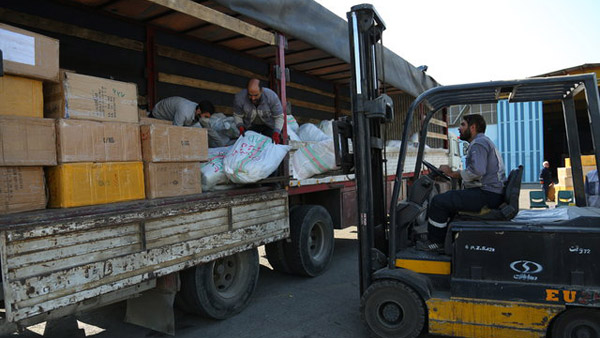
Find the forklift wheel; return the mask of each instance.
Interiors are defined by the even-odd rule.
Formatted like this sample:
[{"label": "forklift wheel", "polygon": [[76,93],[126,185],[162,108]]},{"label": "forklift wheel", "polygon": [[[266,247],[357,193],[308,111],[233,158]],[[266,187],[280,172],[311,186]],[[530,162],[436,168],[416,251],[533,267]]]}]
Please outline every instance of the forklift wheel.
[{"label": "forklift wheel", "polygon": [[425,307],[422,299],[413,289],[400,281],[392,280],[381,280],[373,282],[369,288],[365,291],[361,299],[361,317],[363,321],[370,329],[374,337],[378,337],[385,338],[389,337],[402,338],[413,338],[419,336],[423,330],[425,321]]},{"label": "forklift wheel", "polygon": [[551,338],[567,338],[576,337],[574,338],[584,337],[588,338],[600,337],[600,311],[595,309],[589,309],[578,308],[567,310],[556,318],[552,326],[551,333]]}]

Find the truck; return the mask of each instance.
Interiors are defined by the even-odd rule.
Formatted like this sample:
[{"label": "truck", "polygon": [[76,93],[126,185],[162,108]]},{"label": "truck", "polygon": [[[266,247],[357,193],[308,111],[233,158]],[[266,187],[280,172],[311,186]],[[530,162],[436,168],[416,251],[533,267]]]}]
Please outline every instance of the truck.
[{"label": "truck", "polygon": [[[483,208],[479,213],[460,213],[450,220],[443,253],[416,250],[415,243],[424,235],[419,215],[427,213],[427,202],[435,192],[433,186],[437,180],[450,180],[440,169],[422,159],[423,146],[419,147],[415,167],[406,198],[399,199],[400,191],[406,187],[400,181],[404,168],[406,145],[402,143],[389,213],[382,200],[383,180],[381,150],[377,147],[382,127],[393,113],[389,98],[379,92],[381,73],[375,46],[380,42],[385,24],[372,5],[356,5],[348,13],[354,74],[352,90],[355,163],[357,170],[357,202],[359,217],[361,318],[374,337],[416,337],[424,333],[458,337],[592,337],[600,335],[598,254],[595,249],[600,233],[600,209],[586,206],[574,96],[579,94],[585,97],[593,144],[600,145],[600,102],[596,74],[588,74],[441,86],[425,91],[412,103],[404,124],[403,140],[408,138],[407,126],[420,105],[426,106],[426,118],[419,137],[423,140],[428,119],[448,106],[494,102],[507,98],[509,102],[558,101],[562,104],[569,151],[572,161],[576,205],[547,210],[519,210],[519,197],[523,165],[511,169],[503,191],[503,202],[498,209]],[[429,170],[428,174],[420,174],[422,164]],[[597,167],[600,152],[594,150]]]},{"label": "truck", "polygon": [[[55,319],[121,301],[127,301],[126,321],[174,335],[173,303],[187,311],[216,319],[228,318],[243,310],[250,300],[258,279],[258,246],[266,245],[268,260],[276,270],[308,276],[317,276],[327,268],[333,253],[333,228],[354,225],[355,182],[351,175],[329,173],[306,180],[290,180],[286,159],[276,175],[254,185],[207,193],[60,209],[47,209],[0,216],[0,259],[4,312],[0,321],[0,333],[6,334],[43,321]],[[24,2],[9,0],[0,5],[1,22],[60,40],[60,68],[84,74],[135,83],[138,89],[138,104],[148,110],[161,98],[177,95],[199,100],[210,96],[219,111],[231,113],[232,94],[242,89],[248,78],[256,77],[276,90],[285,108],[290,101],[295,116],[310,119],[336,118],[348,113],[349,101],[345,85],[351,73],[345,48],[336,46],[347,33],[344,21],[323,10],[317,3],[286,4],[287,18],[280,17],[282,3],[267,1],[209,1],[202,4],[188,0],[174,1],[159,0],[37,1]],[[388,58],[390,68],[399,67],[411,75],[390,77],[388,89],[401,103],[425,89],[437,85],[435,81],[391,52]],[[307,25],[293,26],[307,21],[332,33],[329,40],[312,35]],[[431,139],[447,144],[445,124],[441,121]],[[306,10],[320,15],[306,19]],[[441,158],[449,152],[443,148]]]}]

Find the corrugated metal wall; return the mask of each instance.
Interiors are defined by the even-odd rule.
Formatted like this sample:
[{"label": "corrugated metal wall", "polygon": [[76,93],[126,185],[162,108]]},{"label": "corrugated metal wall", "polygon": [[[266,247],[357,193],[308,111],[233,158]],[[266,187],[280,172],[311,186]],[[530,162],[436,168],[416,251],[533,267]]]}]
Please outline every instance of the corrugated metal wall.
[{"label": "corrugated metal wall", "polygon": [[539,174],[543,160],[544,149],[543,148],[543,117],[542,102],[510,103],[505,100],[497,103],[498,125],[498,147],[502,154],[507,173],[512,169],[520,165],[524,165],[523,182],[530,183],[539,182]]}]

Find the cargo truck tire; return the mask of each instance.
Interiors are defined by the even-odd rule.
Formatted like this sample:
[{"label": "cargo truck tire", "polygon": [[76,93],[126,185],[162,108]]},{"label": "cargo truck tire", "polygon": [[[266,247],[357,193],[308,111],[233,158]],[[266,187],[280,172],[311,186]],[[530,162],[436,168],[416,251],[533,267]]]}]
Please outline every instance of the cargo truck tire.
[{"label": "cargo truck tire", "polygon": [[317,205],[301,205],[294,209],[290,214],[290,237],[289,241],[283,241],[283,246],[285,253],[285,259],[292,273],[312,277],[322,274],[328,267],[333,257],[334,243],[334,236],[332,219],[328,212],[324,207]]},{"label": "cargo truck tire", "polygon": [[214,319],[226,319],[242,311],[248,304],[257,284],[259,272],[259,260],[257,248],[252,249],[196,266],[182,272],[182,282],[180,295],[186,308],[199,315]]},{"label": "cargo truck tire", "polygon": [[550,336],[553,338],[591,337],[589,338],[600,337],[600,310],[593,309],[574,308],[576,309],[568,309],[557,317],[554,321],[551,328]]},{"label": "cargo truck tire", "polygon": [[292,272],[287,262],[285,255],[284,245],[285,239],[274,242],[265,245],[265,252],[270,265],[272,266],[275,271],[283,272],[288,274]]},{"label": "cargo truck tire", "polygon": [[400,281],[392,280],[381,280],[375,282],[366,290],[361,298],[360,311],[362,320],[371,331],[373,337],[385,338],[389,337],[402,338],[414,338],[420,335],[424,328],[426,308],[422,299],[413,289]]}]

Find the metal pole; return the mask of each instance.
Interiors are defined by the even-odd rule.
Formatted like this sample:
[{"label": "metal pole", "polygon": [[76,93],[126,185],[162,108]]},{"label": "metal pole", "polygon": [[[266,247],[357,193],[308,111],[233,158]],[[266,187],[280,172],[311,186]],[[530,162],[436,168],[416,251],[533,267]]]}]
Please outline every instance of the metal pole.
[{"label": "metal pole", "polygon": [[578,125],[577,123],[575,106],[573,96],[566,98],[562,100],[566,134],[570,157],[571,161],[571,166],[576,206],[583,207],[587,205],[584,188],[583,181],[581,153],[578,132]]}]

